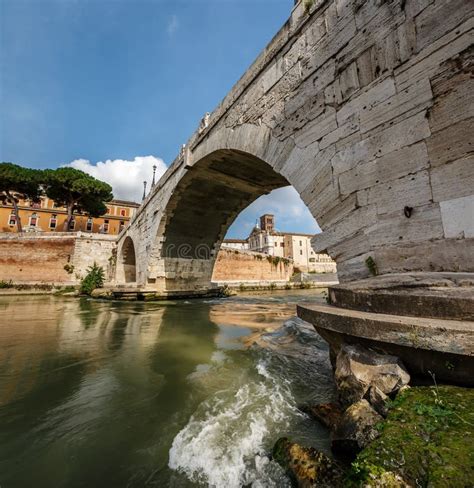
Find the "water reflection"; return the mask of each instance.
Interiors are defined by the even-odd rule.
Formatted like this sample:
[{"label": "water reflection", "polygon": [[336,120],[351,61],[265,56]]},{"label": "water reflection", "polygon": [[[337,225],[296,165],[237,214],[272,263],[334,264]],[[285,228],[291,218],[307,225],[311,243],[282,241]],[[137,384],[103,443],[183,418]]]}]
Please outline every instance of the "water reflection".
[{"label": "water reflection", "polygon": [[[274,328],[294,313],[294,304],[299,298],[283,297],[238,298],[228,301],[200,301],[159,304],[104,302],[46,297],[18,297],[0,298],[0,470],[0,486],[72,487],[135,486],[198,486],[199,482],[187,473],[179,473],[168,468],[170,448],[179,431],[187,432],[192,415],[208,416],[216,409],[216,419],[222,417],[218,401],[232,404],[234,396],[243,386],[260,391],[262,405],[269,401],[260,383],[265,380],[255,368],[263,359],[261,350],[245,349],[242,338],[265,323],[265,329]],[[277,377],[306,374],[283,356],[268,367],[277,367]],[[286,387],[284,406],[315,393],[299,391],[298,379],[294,377],[297,396],[293,400],[290,386]],[[327,377],[327,352],[323,351],[317,367]],[[252,415],[253,405],[245,406],[245,415]],[[324,397],[331,391],[318,388]],[[326,434],[317,431],[318,438],[325,439]],[[269,425],[261,427],[269,432]]]}]

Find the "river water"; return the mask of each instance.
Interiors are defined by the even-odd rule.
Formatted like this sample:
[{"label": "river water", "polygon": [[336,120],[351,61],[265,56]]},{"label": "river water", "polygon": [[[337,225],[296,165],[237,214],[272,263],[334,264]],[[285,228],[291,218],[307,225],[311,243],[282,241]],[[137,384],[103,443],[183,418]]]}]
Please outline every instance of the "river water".
[{"label": "river water", "polygon": [[294,317],[296,303],[322,301],[320,292],[302,290],[216,299],[156,303],[108,302],[46,296],[0,297],[0,484],[2,488],[25,487],[200,487],[287,487],[290,482],[268,455],[274,442],[281,436],[287,435],[300,442],[329,452],[328,433],[317,423],[302,415],[296,407],[302,403],[330,401],[334,396],[327,346],[308,325]]}]

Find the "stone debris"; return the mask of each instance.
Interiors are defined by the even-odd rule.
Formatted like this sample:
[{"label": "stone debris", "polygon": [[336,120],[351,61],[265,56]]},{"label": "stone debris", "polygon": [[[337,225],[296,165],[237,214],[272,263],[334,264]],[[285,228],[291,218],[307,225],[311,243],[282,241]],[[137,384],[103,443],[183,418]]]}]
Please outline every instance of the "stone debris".
[{"label": "stone debris", "polygon": [[382,355],[358,345],[343,345],[337,357],[335,375],[335,379],[340,401],[343,406],[348,406],[360,400],[364,397],[371,386],[377,387],[380,391],[386,395],[394,394],[403,386],[409,383],[410,376],[401,362],[397,357],[389,355]]},{"label": "stone debris", "polygon": [[341,406],[337,403],[324,403],[326,404],[309,405],[301,407],[302,411],[321,423],[326,427],[330,429],[334,428],[339,421],[342,415],[343,411],[341,410]]},{"label": "stone debris", "polygon": [[[385,394],[376,386],[371,386],[364,397],[370,404],[381,416],[386,417],[388,413],[388,407],[387,403],[390,398]],[[401,390],[406,387],[402,387],[399,391]]]},{"label": "stone debris", "polygon": [[332,434],[331,445],[333,452],[337,455],[346,458],[352,458],[372,441],[377,438],[379,433],[375,426],[383,421],[383,417],[376,412],[371,406],[367,400],[363,399],[347,408]]},{"label": "stone debris", "polygon": [[332,487],[337,488],[343,486],[343,472],[340,466],[326,455],[311,447],[304,447],[292,442],[287,438],[283,437],[276,442],[273,449],[273,459],[282,466],[295,484],[300,488],[325,487]]}]

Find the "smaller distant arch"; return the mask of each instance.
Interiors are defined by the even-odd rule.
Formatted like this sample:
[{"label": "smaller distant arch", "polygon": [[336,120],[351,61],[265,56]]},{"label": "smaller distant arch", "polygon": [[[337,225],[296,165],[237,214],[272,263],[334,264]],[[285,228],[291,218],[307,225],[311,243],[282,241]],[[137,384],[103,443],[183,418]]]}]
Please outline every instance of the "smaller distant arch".
[{"label": "smaller distant arch", "polygon": [[121,258],[121,262],[123,269],[124,282],[128,283],[136,283],[136,258],[135,247],[132,239],[127,235],[122,246]]}]

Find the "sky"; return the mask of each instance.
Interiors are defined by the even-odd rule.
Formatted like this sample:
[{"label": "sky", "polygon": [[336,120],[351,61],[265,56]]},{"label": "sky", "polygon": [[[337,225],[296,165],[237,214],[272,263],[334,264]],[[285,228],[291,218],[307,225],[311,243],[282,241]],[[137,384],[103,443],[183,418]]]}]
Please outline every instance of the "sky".
[{"label": "sky", "polygon": [[[35,168],[52,168],[64,165],[72,165],[110,183],[118,199],[140,200],[143,190],[142,181],[151,179],[152,165],[156,164],[159,177],[194,131],[203,115],[213,110],[289,17],[294,0],[0,0],[0,159]],[[278,190],[256,201],[239,216],[229,230],[228,237],[246,237],[261,213],[275,213],[278,230],[310,232],[318,231],[316,223],[292,187]]]}]

